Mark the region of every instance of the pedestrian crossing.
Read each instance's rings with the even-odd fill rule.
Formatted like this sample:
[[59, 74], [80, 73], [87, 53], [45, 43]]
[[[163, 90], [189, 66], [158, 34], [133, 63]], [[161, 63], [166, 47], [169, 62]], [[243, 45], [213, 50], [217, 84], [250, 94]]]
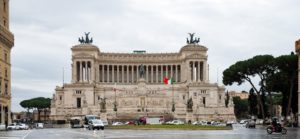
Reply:
[[24, 139], [27, 135], [31, 133], [31, 130], [14, 130], [12, 131], [0, 131], [0, 139]]

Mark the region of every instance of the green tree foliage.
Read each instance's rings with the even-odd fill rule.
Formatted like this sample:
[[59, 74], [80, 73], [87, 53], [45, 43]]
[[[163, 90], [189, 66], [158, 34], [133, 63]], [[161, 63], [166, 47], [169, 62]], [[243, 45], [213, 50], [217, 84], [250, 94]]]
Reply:
[[29, 118], [29, 113], [30, 109], [32, 109], [33, 108], [29, 100], [24, 100], [20, 102], [20, 106], [26, 109], [27, 109], [27, 118]]
[[268, 91], [269, 90], [276, 92], [281, 92], [282, 94], [282, 105], [283, 111], [285, 116], [289, 115], [291, 111], [295, 113], [298, 111], [296, 102], [298, 101], [297, 92], [297, 82], [298, 62], [298, 56], [293, 54], [289, 55], [283, 55], [276, 58], [275, 57], [274, 63], [276, 66], [276, 73], [271, 77], [267, 80], [268, 87]]
[[51, 104], [51, 100], [50, 98], [38, 97], [37, 98], [33, 98], [28, 100], [23, 100], [20, 104], [22, 107], [28, 109], [28, 110], [32, 108], [36, 108], [38, 111], [38, 121], [40, 121], [40, 113], [44, 108], [44, 110], [48, 108], [50, 108]]
[[[275, 70], [273, 61], [274, 57], [270, 55], [257, 55], [259, 56], [254, 56], [254, 57], [247, 60], [241, 61], [238, 62], [232, 65], [227, 69], [223, 72], [223, 81], [224, 85], [231, 85], [234, 83], [238, 83], [236, 84], [240, 85], [245, 82], [249, 82], [252, 87], [254, 91], [257, 95], [258, 105], [259, 103], [261, 114], [262, 114], [262, 118], [265, 118], [265, 113], [264, 96], [266, 89], [265, 83], [266, 79], [274, 74], [274, 70]], [[260, 80], [259, 85], [255, 85], [253, 81], [252, 82], [254, 76], [258, 76]]]
[[234, 109], [235, 116], [239, 119], [243, 118], [247, 118], [248, 114], [248, 100], [246, 99], [242, 99], [239, 97], [233, 97]]

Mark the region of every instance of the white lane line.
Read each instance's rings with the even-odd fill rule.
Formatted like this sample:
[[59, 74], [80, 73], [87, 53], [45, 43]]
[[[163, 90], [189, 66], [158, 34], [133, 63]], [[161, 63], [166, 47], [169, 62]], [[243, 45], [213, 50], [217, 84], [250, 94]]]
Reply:
[[31, 130], [29, 130], [29, 131], [26, 135], [21, 138], [24, 139], [33, 131]]

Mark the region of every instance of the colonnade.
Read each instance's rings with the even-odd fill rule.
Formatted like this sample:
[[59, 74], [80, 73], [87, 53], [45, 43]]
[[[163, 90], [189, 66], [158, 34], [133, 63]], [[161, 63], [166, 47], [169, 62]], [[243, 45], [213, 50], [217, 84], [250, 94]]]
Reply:
[[191, 81], [198, 82], [202, 82], [206, 80], [205, 77], [206, 79], [205, 75], [206, 77], [206, 68], [205, 70], [206, 66], [205, 67], [206, 63], [207, 62], [201, 61], [190, 61], [189, 66], [190, 64], [190, 74], [191, 72], [190, 76]]
[[[101, 64], [100, 63], [98, 73], [99, 71], [99, 82], [116, 83], [136, 83], [139, 79], [139, 66], [141, 65], [123, 65], [105, 64]], [[144, 65], [145, 67], [145, 78], [146, 82], [151, 83], [163, 83], [163, 78], [167, 77], [168, 78], [173, 78], [174, 82], [180, 82], [181, 80], [181, 67], [178, 63], [174, 65]]]
[[90, 82], [92, 79], [92, 66], [90, 61], [77, 61], [76, 64], [76, 80], [80, 82]]
[[11, 120], [10, 115], [11, 115], [9, 109], [8, 111], [8, 107], [3, 105], [0, 105], [0, 123], [3, 124], [10, 124], [9, 120], [10, 121]]

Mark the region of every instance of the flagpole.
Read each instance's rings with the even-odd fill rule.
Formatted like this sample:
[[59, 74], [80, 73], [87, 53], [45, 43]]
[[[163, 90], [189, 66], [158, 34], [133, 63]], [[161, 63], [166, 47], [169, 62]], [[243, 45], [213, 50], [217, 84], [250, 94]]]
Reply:
[[175, 110], [175, 106], [174, 97], [174, 92], [173, 81], [173, 77], [171, 77], [171, 81], [172, 93], [172, 111], [174, 115]]

